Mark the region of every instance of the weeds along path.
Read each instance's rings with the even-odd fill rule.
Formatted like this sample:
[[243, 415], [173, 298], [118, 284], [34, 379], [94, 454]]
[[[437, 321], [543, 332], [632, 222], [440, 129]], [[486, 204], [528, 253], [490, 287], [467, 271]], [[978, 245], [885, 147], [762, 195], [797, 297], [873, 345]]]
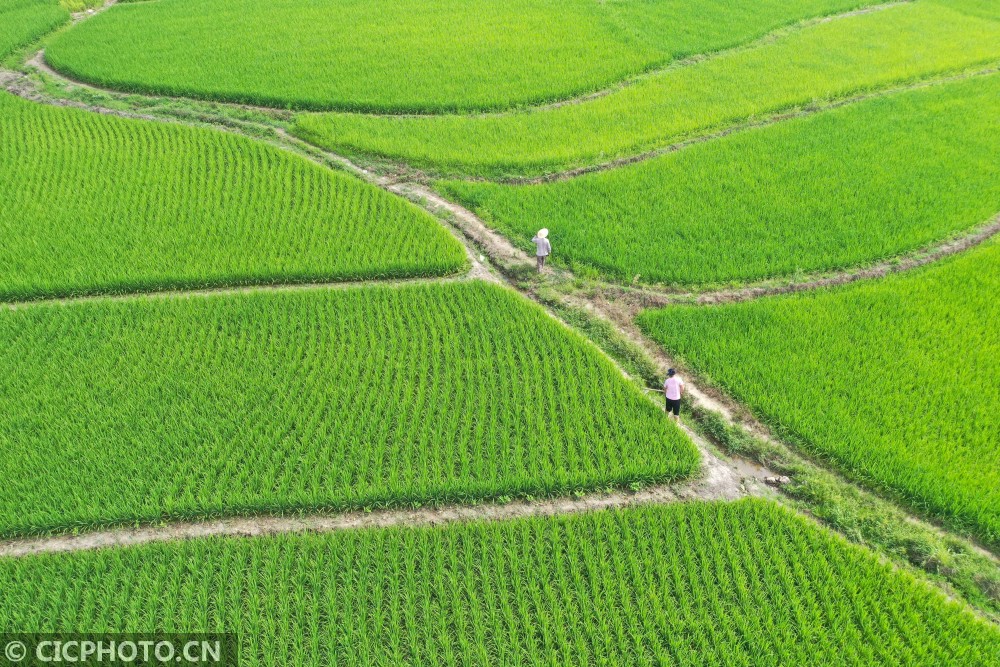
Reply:
[[[801, 19], [775, 29], [759, 37], [735, 46], [697, 54], [670, 61], [663, 65], [620, 80], [600, 89], [548, 103], [532, 105], [500, 111], [463, 114], [472, 117], [500, 117], [526, 112], [543, 111], [583, 103], [609, 95], [649, 78], [655, 77], [670, 71], [687, 67], [740, 52], [755, 49], [814, 26], [877, 12], [912, 3], [917, 0], [888, 0], [882, 3], [838, 13]], [[116, 92], [111, 88], [104, 88], [68, 77], [50, 68], [45, 62], [43, 52], [30, 63], [40, 70], [86, 88], [106, 92]], [[72, 26], [108, 9], [120, 0], [107, 0], [98, 8], [77, 13], [72, 16]], [[388, 113], [373, 112], [365, 115], [400, 117], [416, 117], [442, 115], [434, 112]], [[231, 103], [221, 103], [233, 107], [281, 113], [281, 108]], [[181, 96], [176, 99], [198, 101], [194, 99]]]
[[[254, 140], [263, 141], [272, 146], [311, 160], [324, 167], [347, 171], [378, 187], [390, 191], [390, 180], [338, 156], [322, 152], [288, 134], [279, 126], [257, 121], [217, 115], [207, 110], [203, 113], [159, 114], [142, 112], [132, 108], [113, 108], [57, 97], [47, 94], [23, 72], [0, 70], [0, 85], [9, 92], [34, 103], [73, 108], [99, 114], [152, 122], [181, 124], [197, 127], [205, 127], [241, 135]], [[458, 233], [452, 226], [445, 226], [464, 247], [471, 269], [467, 277], [496, 282], [500, 279], [484, 263], [484, 257], [472, 248], [464, 235]], [[286, 284], [220, 288], [234, 290], [282, 288], [295, 286], [290, 283]], [[308, 286], [325, 287], [337, 284], [332, 281], [299, 285], [301, 289]], [[40, 54], [36, 55], [28, 64], [33, 64], [40, 60]], [[57, 299], [63, 301], [80, 300], [77, 298]], [[215, 290], [194, 290], [199, 291], [219, 291]]]
[[500, 282], [497, 277], [481, 264], [478, 266], [486, 271], [485, 277], [476, 267], [464, 274], [448, 277], [440, 277], [355, 281], [299, 282], [275, 283], [184, 289], [151, 290], [121, 293], [100, 293], [69, 297], [43, 297], [36, 299], [21, 301], [0, 302], [0, 309], [19, 310], [41, 305], [69, 305], [97, 301], [108, 302], [158, 298], [189, 298], [232, 295], [265, 292], [344, 290], [376, 286], [387, 287], [397, 287], [426, 284], [444, 284], [476, 280], [485, 280], [489, 282]]
[[[583, 281], [564, 269], [547, 268], [540, 278], [527, 278], [533, 259], [468, 210], [438, 195], [419, 177], [366, 168], [345, 157], [318, 148], [286, 133], [281, 122], [289, 116], [279, 111], [209, 102], [178, 109], [150, 98], [109, 92], [75, 83], [119, 104], [119, 108], [52, 95], [22, 72], [0, 71], [0, 86], [28, 100], [145, 120], [207, 126], [249, 136], [305, 157], [330, 168], [341, 169], [420, 206], [440, 220], [465, 245], [473, 270], [463, 277], [395, 282], [434, 282], [481, 279], [506, 282], [523, 294], [547, 304], [552, 293], [563, 307], [583, 311], [606, 323], [650, 360], [660, 373], [674, 362], [638, 330], [632, 317], [639, 308], [680, 301], [703, 303], [749, 299], [789, 291], [802, 291], [858, 280], [873, 279], [926, 264], [974, 246], [1000, 231], [1000, 218], [963, 237], [897, 260], [872, 267], [807, 278], [785, 284], [752, 285], [741, 289], [687, 294], [677, 294]], [[767, 493], [763, 480], [777, 476], [769, 467], [741, 458], [723, 460], [703, 437], [684, 426], [702, 454], [702, 478], [679, 485], [653, 487], [633, 493], [621, 491], [580, 497], [484, 505], [461, 505], [363, 513], [286, 517], [266, 516], [106, 530], [77, 535], [14, 540], [0, 543], [0, 558], [101, 548], [189, 538], [342, 530], [397, 525], [427, 525], [459, 521], [481, 521], [597, 510], [646, 503], [736, 498]], [[697, 412], [713, 414], [741, 432], [789, 450], [735, 401], [692, 378], [687, 389]], [[261, 290], [346, 288], [359, 283], [318, 284], [314, 283], [162, 292], [159, 296], [179, 297]], [[942, 536], [942, 543], [967, 542], [880, 498], [876, 501], [920, 530]], [[929, 80], [835, 103], [842, 105], [853, 101], [996, 71], [996, 67], [982, 71]], [[820, 517], [819, 506], [798, 501], [786, 490], [804, 482], [795, 476], [779, 500], [804, 513]], [[38, 71], [64, 85], [71, 82], [47, 68], [37, 53], [31, 64]], [[824, 110], [830, 106], [773, 117], [768, 123]], [[860, 542], [852, 529], [824, 520], [825, 524]], [[841, 478], [842, 487], [877, 498], [851, 481]], [[94, 298], [136, 299], [156, 297], [150, 294], [136, 294]], [[809, 462], [810, 470], [836, 475], [819, 462]], [[993, 553], [979, 549], [980, 557], [996, 565]], [[859, 11], [865, 13], [903, 3], [893, 2]], [[956, 582], [965, 576], [961, 570], [958, 575], [945, 575], [946, 582]], [[921, 563], [913, 563], [934, 575], [936, 571]], [[796, 475], [783, 463], [779, 472]], [[676, 150], [696, 140], [660, 151]], [[12, 308], [29, 307], [27, 303], [7, 305]], [[546, 309], [553, 317], [565, 321], [550, 308]], [[729, 133], [749, 128], [736, 127], [724, 132]], [[884, 553], [890, 552], [882, 544], [875, 544]]]
[[[248, 136], [308, 158], [321, 165], [344, 170], [370, 183], [419, 205], [442, 222], [465, 247], [472, 268], [467, 277], [495, 281], [501, 280], [490, 267], [491, 263], [508, 276], [522, 275], [533, 263], [533, 258], [464, 207], [443, 197], [419, 180], [409, 178], [410, 174], [393, 175], [367, 168], [346, 157], [315, 146], [290, 134], [282, 126], [207, 114], [190, 117], [175, 118], [129, 110], [109, 108], [51, 96], [43, 92], [23, 73], [0, 70], [0, 84], [19, 96], [40, 103], [81, 108], [89, 111], [157, 122], [176, 122], [199, 126], [207, 126]], [[1000, 216], [965, 235], [868, 267], [859, 267], [791, 280], [768, 281], [733, 289], [680, 292], [662, 290], [649, 286], [627, 286], [599, 281], [587, 281], [583, 288], [592, 300], [625, 306], [633, 314], [642, 309], [677, 303], [708, 304], [749, 300], [779, 294], [811, 290], [882, 277], [922, 266], [973, 247], [1000, 232]], [[862, 97], [877, 96], [997, 72], [1000, 66], [985, 70], [925, 81]], [[579, 282], [569, 270], [547, 267], [543, 273], [545, 280], [556, 286]], [[228, 289], [247, 290], [296, 288], [295, 284]], [[711, 139], [704, 136], [669, 150]], [[211, 103], [215, 108], [229, 108], [233, 106]], [[318, 283], [312, 287], [329, 287], [335, 284]], [[741, 128], [730, 128], [723, 133], [734, 133]], [[36, 63], [41, 59], [38, 53], [31, 62]], [[818, 109], [802, 113], [819, 113]], [[302, 290], [311, 285], [299, 285]]]
[[[477, 176], [454, 176], [457, 180], [484, 181], [513, 185], [534, 185], [563, 181], [594, 173], [609, 171], [647, 161], [683, 150], [689, 147], [721, 139], [736, 134], [818, 114], [872, 100], [943, 84], [953, 83], [1000, 72], [1000, 63], [993, 63], [988, 66], [927, 77], [901, 84], [845, 97], [811, 103], [804, 106], [780, 111], [742, 122], [694, 134], [682, 140], [641, 153], [586, 166], [544, 174], [540, 176], [485, 179]], [[294, 113], [271, 108], [241, 104], [187, 100], [206, 111], [181, 115], [174, 111], [176, 121], [194, 120], [199, 123], [250, 134], [262, 139], [261, 133], [277, 132], [283, 141], [313, 152], [321, 152], [334, 162], [365, 178], [393, 178], [379, 175], [389, 170], [417, 184], [428, 185], [435, 176], [390, 159], [382, 160], [377, 171], [362, 167], [359, 160], [340, 156], [297, 138], [286, 131], [283, 124], [294, 117]], [[155, 114], [141, 112], [134, 108], [124, 110], [53, 96], [44, 92], [23, 73], [0, 70], [0, 86], [25, 99], [41, 103], [80, 108], [98, 113], [113, 114], [146, 120], [164, 120]], [[124, 102], [131, 107], [140, 107], [126, 101], [140, 99], [146, 101], [160, 99], [183, 100], [187, 98], [157, 98], [139, 94], [127, 94], [70, 79], [46, 65], [43, 51], [39, 51], [24, 64], [66, 88], [73, 87]], [[902, 0], [834, 16], [811, 20], [809, 25], [865, 14], [911, 3], [916, 0]], [[233, 112], [254, 114], [267, 121], [240, 120], [232, 117]], [[743, 50], [752, 47], [742, 45], [734, 50]], [[696, 62], [720, 55], [712, 54]], [[773, 41], [778, 38], [773, 35], [768, 40]]]
[[[917, 81], [825, 102], [813, 103], [791, 111], [783, 111], [746, 122], [728, 126], [713, 132], [698, 135], [642, 153], [595, 164], [528, 178], [506, 178], [488, 179], [493, 182], [511, 185], [534, 185], [564, 181], [590, 174], [608, 171], [658, 158], [698, 144], [709, 142], [747, 131], [766, 127], [794, 119], [802, 118], [868, 101], [901, 93], [993, 74], [1000, 71], [1000, 65], [994, 63], [988, 67], [960, 73], [926, 78]], [[487, 179], [456, 176], [457, 180], [479, 181]]]
[[789, 280], [773, 280], [731, 289], [679, 292], [659, 290], [654, 287], [597, 284], [589, 290], [593, 298], [615, 303], [626, 307], [633, 316], [641, 310], [682, 303], [704, 305], [748, 301], [765, 297], [828, 288], [865, 280], [876, 280], [895, 273], [899, 273], [922, 267], [974, 248], [1000, 233], [1000, 213], [988, 222], [962, 235], [868, 267], [859, 267]]
[[423, 508], [282, 517], [258, 516], [191, 522], [180, 522], [134, 528], [120, 528], [67, 535], [0, 541], [0, 558], [15, 558], [44, 553], [59, 553], [132, 546], [154, 542], [213, 537], [249, 537], [293, 533], [316, 533], [396, 526], [426, 526], [460, 522], [509, 520], [522, 517], [563, 515], [649, 504], [660, 504], [684, 501], [735, 500], [745, 497], [767, 495], [772, 493], [761, 483], [767, 469], [747, 462], [726, 462], [717, 457], [702, 437], [685, 428], [703, 455], [703, 475], [698, 479], [681, 484], [649, 487], [635, 492], [625, 491], [588, 494], [573, 498], [568, 497], [497, 504], [428, 506]]
[[[911, 4], [917, 0], [891, 0], [884, 3], [830, 15], [804, 19], [792, 24], [784, 26], [751, 41], [729, 48], [690, 56], [673, 61], [663, 66], [623, 80], [609, 87], [583, 95], [547, 104], [530, 107], [528, 111], [544, 111], [587, 102], [604, 97], [644, 80], [658, 76], [670, 71], [702, 63], [736, 53], [755, 49], [774, 42], [789, 35], [814, 26], [886, 10], [900, 5]], [[483, 117], [499, 117], [525, 111], [509, 110], [502, 112], [478, 114], [473, 115]]]

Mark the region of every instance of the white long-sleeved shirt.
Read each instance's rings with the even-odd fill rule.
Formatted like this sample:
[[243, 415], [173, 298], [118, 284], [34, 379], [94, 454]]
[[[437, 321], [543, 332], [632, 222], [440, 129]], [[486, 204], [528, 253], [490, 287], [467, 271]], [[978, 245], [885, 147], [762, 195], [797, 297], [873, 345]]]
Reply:
[[551, 252], [551, 245], [548, 239], [535, 236], [532, 241], [536, 246], [536, 256], [542, 257], [543, 256], [548, 256]]

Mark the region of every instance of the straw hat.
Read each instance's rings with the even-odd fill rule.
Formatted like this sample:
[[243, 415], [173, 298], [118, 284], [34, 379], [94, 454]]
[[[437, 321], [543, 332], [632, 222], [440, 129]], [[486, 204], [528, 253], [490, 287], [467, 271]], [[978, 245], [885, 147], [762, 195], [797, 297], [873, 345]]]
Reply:
[[549, 230], [546, 228], [542, 228], [544, 229], [539, 230], [537, 234], [538, 238], [545, 238], [548, 236]]

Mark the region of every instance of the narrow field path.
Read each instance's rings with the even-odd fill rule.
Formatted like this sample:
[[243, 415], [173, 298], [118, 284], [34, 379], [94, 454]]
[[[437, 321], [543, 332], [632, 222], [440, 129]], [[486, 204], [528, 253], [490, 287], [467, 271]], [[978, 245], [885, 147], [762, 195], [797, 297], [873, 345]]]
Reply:
[[[24, 64], [52, 78], [92, 92], [113, 95], [134, 95], [147, 98], [147, 95], [139, 93], [128, 93], [111, 88], [105, 88], [76, 79], [70, 77], [54, 69], [47, 64], [44, 50], [40, 50]], [[231, 102], [222, 102], [177, 96], [169, 98], [175, 100], [181, 100], [223, 108], [258, 112], [279, 119], [290, 119], [295, 112], [279, 108]], [[137, 0], [128, 0], [128, 4], [135, 4]], [[76, 21], [83, 20], [90, 17], [86, 16]], [[155, 0], [141, 0], [145, 1], [157, 1]]]
[[925, 78], [899, 85], [841, 98], [810, 104], [790, 110], [784, 110], [703, 134], [697, 133], [689, 138], [641, 153], [604, 162], [528, 178], [508, 178], [486, 179], [475, 177], [463, 178], [459, 176], [454, 179], [476, 182], [484, 181], [512, 185], [533, 185], [563, 181], [590, 174], [608, 171], [643, 162], [676, 152], [692, 146], [724, 138], [728, 136], [759, 128], [763, 128], [790, 120], [806, 117], [871, 100], [938, 85], [952, 83], [1000, 72], [1000, 64], [995, 63], [986, 67], [963, 72]]
[[[603, 88], [553, 102], [490, 112], [474, 112], [460, 115], [468, 117], [500, 117], [518, 114], [540, 112], [583, 103], [604, 97], [634, 85], [639, 82], [675, 70], [767, 45], [787, 36], [814, 26], [886, 10], [902, 5], [911, 4], [917, 0], [889, 0], [882, 3], [834, 14], [803, 19], [782, 26], [751, 40], [732, 47], [700, 53], [670, 61], [635, 75], [624, 78]], [[44, 52], [40, 52], [28, 63], [39, 70], [84, 88], [107, 93], [119, 93], [118, 89], [103, 87], [68, 77], [49, 67], [44, 59]], [[120, 0], [107, 0], [98, 8], [73, 14], [72, 21], [74, 25], [104, 11], [117, 4]], [[223, 102], [219, 104], [233, 108], [250, 109], [263, 112], [271, 112], [283, 115], [289, 113], [277, 107]], [[430, 117], [455, 114], [432, 113], [383, 113], [375, 112], [362, 115], [403, 118], [410, 117]], [[177, 100], [204, 101], [198, 98], [178, 96]], [[137, 0], [129, 0], [132, 4]]]
[[[107, 10], [114, 5], [118, 4], [119, 0], [103, 0], [103, 3], [96, 7], [77, 12], [71, 14], [71, 20], [72, 24], [75, 24], [92, 17]], [[137, 2], [144, 1], [146, 0], [125, 0], [131, 2]]]
[[808, 291], [844, 285], [858, 281], [875, 280], [894, 274], [920, 268], [974, 248], [1000, 233], [1000, 213], [988, 222], [954, 238], [883, 261], [869, 267], [858, 267], [827, 273], [786, 280], [776, 279], [729, 289], [683, 292], [660, 290], [653, 286], [622, 286], [611, 284], [602, 284], [590, 290], [593, 297], [627, 306], [633, 316], [643, 309], [663, 307], [674, 304], [692, 304], [705, 305], [748, 301], [764, 297]]
[[[366, 285], [401, 285], [482, 279], [501, 282], [537, 301], [539, 287], [555, 287], [561, 301], [568, 306], [582, 309], [609, 323], [663, 371], [675, 363], [641, 333], [633, 322], [638, 309], [679, 302], [706, 304], [746, 300], [774, 294], [802, 291], [884, 276], [922, 266], [973, 247], [1000, 232], [1000, 216], [964, 236], [878, 265], [780, 283], [749, 285], [739, 289], [678, 293], [577, 280], [570, 270], [547, 268], [539, 279], [517, 279], [534, 260], [468, 210], [431, 190], [422, 176], [404, 170], [392, 175], [366, 168], [351, 159], [318, 148], [286, 133], [280, 122], [290, 116], [281, 110], [206, 102], [185, 116], [171, 115], [164, 105], [159, 114], [145, 113], [125, 95], [70, 81], [47, 67], [40, 51], [30, 63], [37, 71], [60, 82], [107, 93], [129, 108], [114, 109], [49, 95], [23, 72], [0, 71], [0, 87], [35, 102], [152, 121], [181, 123], [238, 133], [305, 157], [327, 167], [345, 170], [373, 185], [410, 200], [438, 218], [464, 246], [473, 269], [463, 276], [380, 281], [262, 285], [55, 299], [0, 305], [16, 309], [39, 303], [65, 303], [101, 299], [175, 298], [279, 290], [341, 289]], [[335, 531], [392, 526], [422, 526], [465, 521], [485, 521], [586, 512], [640, 504], [740, 498], [749, 495], [775, 494], [766, 485], [778, 477], [773, 471], [744, 459], [723, 460], [708, 442], [685, 426], [685, 430], [702, 454], [701, 477], [673, 485], [654, 486], [637, 492], [590, 493], [579, 498], [560, 498], [495, 504], [472, 504], [300, 516], [254, 516], [91, 531], [79, 534], [0, 541], [0, 557], [16, 558], [32, 554], [68, 552], [193, 538]], [[907, 90], [994, 73], [1000, 66], [994, 65], [987, 69], [933, 78], [779, 114], [621, 160], [513, 183], [542, 183], [610, 169], [651, 158], [732, 133]], [[727, 422], [763, 440], [782, 445], [748, 410], [727, 396], [685, 374], [688, 395], [695, 406], [721, 416]], [[889, 8], [913, 0], [901, 0], [811, 21], [823, 22]], [[268, 122], [240, 119], [211, 109], [259, 111], [268, 114]], [[913, 525], [928, 526], [928, 522], [901, 508]], [[588, 96], [554, 104], [558, 106], [588, 100]], [[546, 309], [553, 318], [560, 319], [552, 309]], [[78, 21], [92, 14], [75, 16]]]
[[518, 264], [530, 264], [535, 260], [526, 253], [512, 244], [506, 237], [490, 228], [476, 215], [462, 206], [444, 198], [428, 187], [418, 183], [403, 182], [401, 183], [389, 183], [385, 186], [387, 190], [421, 205], [438, 216], [454, 220], [464, 235], [485, 251], [493, 261], [507, 267]]
[[[598, 163], [545, 174], [540, 176], [485, 179], [477, 176], [455, 176], [451, 178], [473, 182], [488, 182], [512, 185], [535, 185], [569, 180], [590, 174], [609, 171], [655, 159], [696, 145], [721, 139], [736, 134], [826, 112], [871, 100], [939, 85], [957, 82], [1000, 72], [1000, 63], [995, 62], [986, 66], [922, 78], [893, 86], [790, 108], [710, 130], [696, 132], [686, 138], [643, 152]], [[261, 133], [275, 132], [282, 143], [291, 144], [308, 152], [321, 153], [330, 161], [383, 188], [392, 182], [409, 181], [412, 186], [428, 186], [437, 177], [391, 159], [384, 162], [396, 175], [386, 175], [359, 165], [358, 161], [318, 147], [290, 134], [280, 123], [291, 120], [293, 113], [270, 108], [248, 105], [190, 100], [205, 107], [206, 112], [201, 115], [199, 124], [244, 134], [259, 139]], [[27, 100], [38, 103], [84, 109], [96, 113], [145, 120], [165, 122], [187, 122], [179, 118], [167, 118], [139, 111], [114, 109], [45, 94], [25, 73], [0, 69], [0, 87]], [[119, 101], [126, 102], [126, 98], [159, 99], [145, 95], [131, 95], [72, 80], [49, 67], [44, 61], [44, 51], [39, 51], [24, 64], [62, 84], [113, 96]], [[212, 109], [235, 110], [260, 113], [270, 117], [269, 124], [238, 120], [218, 114], [212, 119]], [[826, 21], [911, 3], [916, 0], [903, 0], [820, 20]]]
[[43, 297], [29, 300], [0, 302], [0, 308], [10, 310], [19, 310], [44, 305], [66, 305], [98, 301], [104, 302], [129, 301], [158, 298], [168, 299], [219, 296], [265, 292], [288, 292], [342, 290], [382, 286], [397, 287], [426, 284], [444, 284], [483, 279], [493, 282], [498, 282], [499, 278], [479, 264], [463, 275], [436, 277], [422, 277], [403, 279], [375, 279], [360, 281], [328, 281], [273, 283], [182, 289], [151, 290], [121, 293], [97, 293], [78, 296], [58, 297]]
[[870, 14], [915, 2], [917, 0], [892, 0], [883, 3], [835, 14], [804, 19], [781, 27], [750, 41], [728, 48], [698, 54], [671, 61], [662, 66], [622, 80], [606, 88], [572, 98], [524, 109], [490, 113], [468, 114], [477, 117], [499, 117], [517, 114], [551, 110], [596, 100], [634, 85], [644, 80], [656, 77], [668, 72], [728, 56], [737, 53], [752, 50], [775, 42], [787, 36], [811, 27], [853, 17]]
[[764, 468], [748, 462], [722, 461], [699, 435], [685, 428], [701, 452], [703, 459], [702, 476], [680, 484], [652, 486], [638, 491], [619, 491], [587, 494], [577, 498], [567, 497], [505, 503], [463, 504], [404, 509], [297, 516], [257, 516], [186, 522], [174, 522], [151, 526], [90, 531], [79, 534], [0, 541], [0, 558], [17, 558], [36, 554], [72, 552], [105, 548], [116, 548], [165, 541], [217, 537], [250, 537], [294, 533], [317, 533], [397, 526], [430, 526], [460, 522], [509, 520], [524, 517], [565, 515], [647, 504], [657, 504], [696, 500], [736, 500], [750, 495], [759, 496], [771, 493], [762, 481], [772, 474]]

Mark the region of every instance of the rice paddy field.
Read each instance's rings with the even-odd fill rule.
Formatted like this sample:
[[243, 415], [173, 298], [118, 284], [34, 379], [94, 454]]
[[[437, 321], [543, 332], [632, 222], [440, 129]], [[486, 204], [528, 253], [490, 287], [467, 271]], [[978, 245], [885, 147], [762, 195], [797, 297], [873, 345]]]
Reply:
[[33, 104], [0, 91], [0, 233], [0, 300], [12, 300], [69, 295], [251, 284], [437, 276], [455, 273], [468, 265], [462, 246], [426, 212], [342, 173], [333, 172], [307, 160], [233, 134], [167, 124], [131, 120]]
[[16, 50], [33, 42], [67, 21], [70, 13], [56, 0], [0, 0], [0, 62]]
[[740, 3], [643, 2], [576, 0], [287, 0], [159, 0], [121, 4], [57, 38], [45, 52], [49, 64], [72, 77], [125, 90], [207, 98], [283, 107], [388, 112], [429, 112], [497, 109], [558, 99], [598, 89], [681, 57], [734, 46], [799, 19], [863, 7], [872, 0], [763, 0], [751, 5]]
[[348, 114], [302, 115], [294, 128], [298, 135], [332, 150], [399, 161], [438, 173], [492, 178], [529, 176], [603, 162], [662, 147], [672, 142], [771, 114], [883, 89], [918, 80], [1000, 63], [1000, 22], [967, 12], [953, 0], [917, 0], [870, 13], [809, 25], [759, 45], [663, 71], [601, 97], [566, 106], [490, 116], [450, 115], [423, 117], [384, 117]]
[[616, 281], [698, 285], [749, 281], [857, 266], [892, 257], [977, 226], [1000, 212], [1000, 115], [1000, 75], [994, 74], [889, 96], [696, 145], [685, 150], [623, 168], [542, 185], [519, 186], [447, 180], [438, 189], [468, 206], [523, 248], [533, 249], [530, 239], [539, 228], [547, 227], [560, 250], [557, 261]]
[[996, 447], [1000, 412], [1000, 396], [996, 391], [1000, 350], [1000, 314], [994, 297], [1000, 287], [1000, 244], [994, 242], [968, 254], [922, 270], [872, 283], [711, 308], [675, 307], [643, 314], [638, 323], [668, 350], [733, 395], [789, 437], [834, 460], [860, 478], [897, 492], [928, 512], [975, 529], [982, 539], [995, 545], [1000, 539], [1000, 450]]
[[34, 307], [0, 314], [0, 377], [0, 473], [8, 481], [0, 492], [0, 534], [9, 535], [108, 522], [301, 509], [342, 508], [547, 494], [674, 479], [696, 472], [698, 457], [691, 443], [582, 338], [508, 290], [478, 282], [401, 288], [367, 288]]
[[204, 540], [91, 553], [26, 558], [0, 564], [0, 585], [12, 592], [0, 609], [3, 626], [53, 630], [87, 626], [130, 630], [210, 628], [236, 631], [242, 638], [240, 664], [369, 665], [753, 665], [989, 665], [1000, 661], [1000, 632], [904, 574], [764, 500], [731, 504], [707, 503], [625, 510], [565, 518], [246, 540]]
[[[974, 0], [0, 0], [0, 630], [86, 640], [80, 633], [231, 633], [241, 650], [232, 666], [793, 666], [1000, 667], [1000, 307], [1000, 3]], [[664, 413], [663, 380], [672, 365], [687, 383], [678, 419]], [[536, 264], [533, 237], [544, 227], [553, 246], [547, 265]], [[19, 662], [7, 635], [0, 663]]]

